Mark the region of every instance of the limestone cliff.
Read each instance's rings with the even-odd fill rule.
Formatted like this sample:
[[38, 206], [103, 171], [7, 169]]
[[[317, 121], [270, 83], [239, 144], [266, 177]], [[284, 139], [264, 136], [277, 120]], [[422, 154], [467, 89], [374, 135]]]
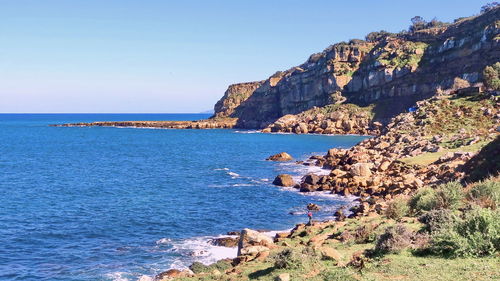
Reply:
[[362, 106], [372, 106], [372, 121], [381, 121], [385, 123], [392, 117], [404, 111], [418, 101], [434, 95], [440, 92], [454, 90], [456, 77], [465, 80], [470, 86], [482, 81], [482, 71], [484, 67], [500, 60], [500, 8], [495, 8], [481, 15], [460, 20], [448, 26], [421, 30], [413, 33], [394, 34], [374, 41], [352, 40], [348, 43], [340, 43], [330, 46], [322, 52], [311, 55], [305, 63], [285, 71], [276, 73], [264, 81], [231, 85], [221, 100], [216, 104], [214, 117], [230, 117], [239, 118], [235, 127], [250, 128], [264, 128], [286, 114], [297, 114], [315, 107], [323, 107], [330, 104], [341, 103]]

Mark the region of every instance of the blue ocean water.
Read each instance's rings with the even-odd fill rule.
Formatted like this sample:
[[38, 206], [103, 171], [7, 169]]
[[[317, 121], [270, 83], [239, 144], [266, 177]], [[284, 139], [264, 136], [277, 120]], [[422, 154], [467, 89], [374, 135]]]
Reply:
[[288, 172], [298, 177], [314, 169], [292, 163], [276, 163], [263, 160], [270, 155], [285, 150], [299, 160], [307, 159], [310, 155], [323, 153], [332, 147], [349, 147], [364, 139], [358, 136], [338, 136], [263, 134], [250, 131], [226, 130], [183, 130], [86, 127], [48, 127], [55, 123], [126, 120], [193, 120], [209, 117], [205, 114], [0, 114], [0, 280], [136, 280], [142, 275], [152, 276], [169, 268], [186, 266], [195, 260], [206, 262], [235, 254], [235, 250], [211, 246], [208, 238], [246, 227], [257, 229], [278, 230], [288, 229], [296, 223], [306, 221], [304, 208], [307, 203], [314, 202], [324, 207], [319, 217], [331, 216], [335, 207], [346, 203], [344, 199], [333, 196], [304, 195], [289, 189], [281, 189], [270, 184], [277, 173]]

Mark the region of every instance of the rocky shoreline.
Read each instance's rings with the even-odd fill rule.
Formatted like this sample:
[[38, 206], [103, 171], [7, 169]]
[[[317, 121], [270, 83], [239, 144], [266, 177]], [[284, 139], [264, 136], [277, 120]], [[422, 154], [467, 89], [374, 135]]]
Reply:
[[218, 128], [225, 129], [233, 128], [236, 123], [236, 119], [232, 118], [226, 118], [223, 120], [217, 120], [211, 119], [191, 121], [108, 121], [85, 123], [77, 123], [55, 124], [49, 125], [55, 127], [120, 127], [143, 128], [175, 129], [214, 129]]
[[[277, 244], [287, 239], [297, 237], [305, 231], [341, 227], [344, 221], [349, 219], [362, 220], [369, 218], [379, 217], [387, 211], [388, 205], [394, 198], [411, 195], [424, 186], [433, 186], [453, 180], [465, 179], [467, 175], [466, 167], [481, 147], [476, 144], [498, 142], [500, 133], [497, 129], [500, 122], [500, 104], [496, 99], [486, 95], [479, 95], [472, 101], [462, 97], [448, 96], [437, 97], [419, 102], [415, 111], [401, 114], [395, 117], [378, 136], [364, 140], [350, 149], [331, 148], [325, 156], [311, 156], [307, 165], [312, 161], [317, 166], [331, 170], [331, 174], [325, 175], [307, 174], [297, 184], [290, 175], [283, 174], [276, 177], [273, 184], [280, 186], [292, 186], [301, 192], [309, 192], [326, 191], [343, 196], [353, 195], [357, 197], [355, 206], [349, 209], [341, 208], [335, 212], [336, 220], [319, 222], [315, 222], [310, 226], [298, 223], [291, 232], [277, 233], [274, 239], [263, 236], [256, 231], [246, 229], [241, 232], [239, 238], [226, 238], [213, 242], [219, 245], [238, 246], [238, 257], [216, 263], [229, 264], [233, 271], [240, 265], [253, 261], [264, 261]], [[213, 268], [208, 266], [195, 264], [190, 271], [170, 270], [157, 276], [155, 280], [168, 280], [172, 278], [191, 277], [201, 277], [207, 274], [220, 275], [224, 273], [215, 268], [211, 273], [195, 274], [196, 267]], [[322, 243], [330, 236], [322, 235], [307, 242], [318, 249], [326, 259], [340, 260], [334, 248], [322, 248]], [[293, 156], [283, 152], [270, 157], [266, 160], [275, 161], [293, 161]], [[424, 165], [414, 164], [411, 160], [428, 155], [433, 161]], [[443, 125], [441, 118], [449, 120], [455, 118], [456, 127], [450, 127], [452, 122]], [[463, 127], [464, 118], [472, 122], [468, 128]], [[227, 269], [225, 274], [232, 275]], [[477, 149], [473, 151], [466, 151], [472, 148]]]

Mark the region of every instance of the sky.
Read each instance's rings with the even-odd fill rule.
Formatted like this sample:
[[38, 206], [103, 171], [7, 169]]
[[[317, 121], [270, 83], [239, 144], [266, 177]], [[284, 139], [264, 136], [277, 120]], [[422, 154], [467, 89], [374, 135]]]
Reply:
[[158, 0], [0, 0], [0, 113], [186, 113], [210, 110], [230, 84], [265, 79], [279, 70], [285, 70], [305, 62], [309, 56], [337, 42], [364, 37], [368, 32], [382, 30], [397, 32], [407, 28], [412, 17], [418, 15], [430, 20], [435, 17], [443, 21], [452, 21], [456, 18], [478, 14], [481, 6], [492, 1], [472, 0], [422, 0], [416, 1], [394, 0], [352, 0], [348, 1], [282, 0], [175, 1]]

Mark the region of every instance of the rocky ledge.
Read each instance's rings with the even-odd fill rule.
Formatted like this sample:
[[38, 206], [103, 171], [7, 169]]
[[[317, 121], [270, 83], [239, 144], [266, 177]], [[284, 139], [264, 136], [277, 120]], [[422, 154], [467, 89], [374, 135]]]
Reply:
[[110, 121], [83, 123], [55, 124], [50, 126], [63, 127], [125, 127], [148, 128], [180, 129], [209, 129], [222, 128], [226, 129], [234, 127], [236, 123], [236, 119], [232, 118], [227, 118], [223, 119], [213, 119], [193, 121], [114, 121], [116, 122]]

